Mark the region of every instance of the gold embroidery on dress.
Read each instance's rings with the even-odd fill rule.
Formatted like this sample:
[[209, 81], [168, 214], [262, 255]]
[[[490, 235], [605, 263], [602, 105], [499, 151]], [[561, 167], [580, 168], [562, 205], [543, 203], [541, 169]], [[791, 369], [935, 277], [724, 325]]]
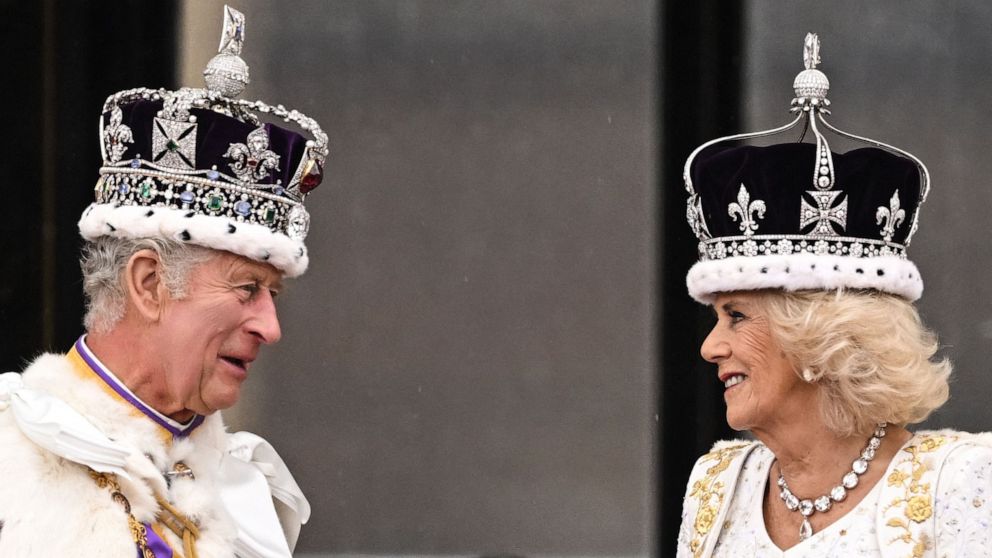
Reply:
[[931, 487], [929, 482], [923, 482], [924, 475], [932, 470], [932, 464], [925, 462], [923, 454], [931, 453], [950, 441], [954, 441], [956, 437], [928, 435], [921, 437], [918, 443], [906, 447], [902, 451], [908, 454], [893, 469], [886, 480], [889, 487], [903, 488], [904, 492], [901, 497], [893, 499], [886, 507], [883, 513], [887, 513], [894, 508], [902, 506], [902, 517], [892, 517], [886, 522], [886, 526], [901, 530], [902, 534], [891, 540], [889, 544], [899, 542], [911, 545], [911, 558], [920, 558], [934, 546], [925, 529], [921, 531], [917, 526], [933, 516], [933, 503], [931, 497]]
[[694, 483], [688, 497], [697, 499], [698, 505], [695, 519], [693, 523], [694, 535], [689, 547], [694, 557], [699, 557], [702, 552], [702, 544], [705, 537], [710, 531], [724, 501], [724, 482], [715, 480], [719, 474], [726, 470], [734, 459], [749, 444], [738, 444], [710, 452], [702, 457], [701, 461], [716, 461], [718, 462], [706, 470], [706, 475]]

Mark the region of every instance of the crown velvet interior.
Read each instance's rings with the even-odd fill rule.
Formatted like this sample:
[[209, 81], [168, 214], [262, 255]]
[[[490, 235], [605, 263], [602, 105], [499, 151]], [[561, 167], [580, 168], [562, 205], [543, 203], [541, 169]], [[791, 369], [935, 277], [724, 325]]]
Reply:
[[[701, 152], [697, 157], [691, 170], [693, 185], [700, 198], [705, 223], [713, 238], [742, 235], [740, 215], [729, 211], [730, 204], [738, 204], [742, 184], [746, 188], [751, 204], [760, 199], [764, 206], [764, 217], [755, 216], [755, 235], [795, 235], [808, 234], [814, 225], [800, 226], [803, 201], [815, 205], [806, 192], [819, 190], [814, 186], [814, 173], [819, 166], [815, 160], [816, 146], [808, 143], [790, 143], [763, 147], [753, 146], [715, 146]], [[921, 187], [919, 171], [912, 161], [877, 148], [867, 147], [844, 153], [832, 153], [835, 176], [834, 186], [827, 190], [842, 192], [835, 200], [835, 206], [846, 200], [846, 224], [841, 228], [838, 223], [830, 224], [838, 236], [882, 240], [882, 227], [878, 222], [878, 207], [891, 208], [894, 193], [905, 216], [894, 229], [891, 242], [903, 244], [910, 230], [913, 215], [918, 207]]]

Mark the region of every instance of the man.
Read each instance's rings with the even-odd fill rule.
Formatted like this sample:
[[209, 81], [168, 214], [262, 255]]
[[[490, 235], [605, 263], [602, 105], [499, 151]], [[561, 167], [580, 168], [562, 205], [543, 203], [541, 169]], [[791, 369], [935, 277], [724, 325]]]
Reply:
[[[315, 121], [297, 112], [235, 98], [248, 82], [247, 66], [240, 58], [245, 16], [227, 7], [220, 51], [205, 70], [208, 89], [152, 90], [135, 88], [109, 97], [101, 121], [101, 146], [104, 160], [94, 202], [78, 222], [85, 244], [81, 261], [87, 302], [86, 332], [66, 355], [42, 355], [21, 374], [0, 375], [0, 555], [22, 558], [61, 556], [135, 557], [290, 557], [301, 526], [309, 518], [309, 505], [281, 459], [264, 440], [248, 433], [226, 434], [219, 411], [235, 404], [262, 346], [277, 342], [281, 334], [274, 301], [284, 278], [303, 274], [308, 264], [304, 241], [310, 220], [302, 201], [319, 184], [328, 140]], [[309, 137], [260, 121], [256, 113], [271, 113], [296, 125]]]

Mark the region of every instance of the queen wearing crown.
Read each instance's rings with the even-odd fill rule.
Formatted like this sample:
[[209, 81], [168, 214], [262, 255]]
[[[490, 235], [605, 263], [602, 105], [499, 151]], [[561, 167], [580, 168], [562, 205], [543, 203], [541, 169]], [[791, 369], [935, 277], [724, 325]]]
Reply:
[[[819, 40], [809, 34], [804, 51], [806, 69], [795, 78], [794, 120], [778, 129], [717, 139], [698, 147], [685, 165], [688, 221], [699, 241], [700, 260], [687, 273], [689, 295], [713, 309], [717, 322], [701, 346], [701, 356], [715, 365], [715, 379], [725, 385], [726, 418], [732, 429], [751, 432], [756, 441], [721, 442], [698, 460], [688, 481], [677, 548], [679, 557], [907, 557], [988, 556], [992, 547], [992, 436], [952, 431], [909, 431], [908, 427], [923, 420], [947, 400], [950, 362], [935, 359], [937, 336], [925, 328], [913, 303], [923, 294], [920, 273], [906, 255], [929, 187], [929, 174], [921, 161], [903, 150], [841, 131], [829, 123], [828, 79], [818, 70]], [[757, 147], [726, 143], [787, 132], [802, 123], [814, 140]], [[843, 153], [831, 151], [825, 131], [868, 145]]]
[[[77, 556], [117, 558], [289, 558], [310, 512], [309, 504], [282, 459], [268, 442], [248, 432], [227, 433], [220, 411], [235, 404], [262, 348], [280, 340], [281, 331], [274, 300], [285, 278], [301, 275], [308, 266], [306, 197], [320, 182], [328, 138], [315, 121], [295, 110], [237, 98], [248, 82], [248, 67], [240, 57], [244, 37], [245, 15], [226, 7], [220, 51], [205, 69], [207, 88], [125, 90], [108, 97], [99, 125], [103, 162], [93, 202], [78, 220], [84, 242], [81, 263], [87, 304], [86, 331], [66, 354], [41, 355], [22, 373], [0, 374], [0, 556], [22, 558]], [[282, 119], [291, 129], [262, 121], [266, 114]]]

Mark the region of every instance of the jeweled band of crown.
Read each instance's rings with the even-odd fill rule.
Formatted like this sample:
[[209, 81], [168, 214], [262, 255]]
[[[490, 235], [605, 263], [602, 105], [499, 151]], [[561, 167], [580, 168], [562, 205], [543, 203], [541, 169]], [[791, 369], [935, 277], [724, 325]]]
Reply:
[[[906, 250], [918, 226], [919, 212], [930, 190], [929, 171], [919, 159], [900, 148], [842, 131], [827, 122], [824, 116], [830, 114], [829, 79], [816, 67], [820, 62], [820, 39], [812, 32], [805, 37], [803, 55], [805, 69], [796, 76], [790, 111], [796, 117], [790, 122], [775, 129], [716, 138], [699, 146], [688, 157], [683, 170], [687, 194], [686, 218], [698, 241], [699, 260], [686, 276], [690, 294], [704, 303], [716, 292], [765, 288], [805, 289], [840, 288], [878, 289], [914, 300], [922, 293], [922, 283], [915, 265], [907, 259]], [[766, 146], [725, 146], [721, 144], [782, 134], [802, 123], [813, 135], [816, 143], [790, 142]], [[871, 146], [841, 153], [832, 152], [824, 130]]]
[[[181, 240], [236, 252], [254, 258], [277, 262], [294, 276], [306, 268], [307, 259], [303, 241], [309, 229], [309, 216], [303, 204], [308, 194], [321, 183], [329, 139], [314, 119], [283, 106], [235, 98], [249, 82], [248, 66], [240, 57], [244, 42], [245, 16], [225, 5], [223, 30], [218, 53], [203, 72], [208, 87], [175, 90], [139, 88], [117, 92], [106, 99], [100, 124], [102, 165], [95, 193], [95, 204], [83, 214], [79, 228], [88, 240], [104, 234], [148, 234], [157, 219]], [[115, 213], [114, 208], [135, 208], [148, 207], [144, 221], [138, 224], [134, 210]], [[176, 219], [185, 217], [196, 223], [196, 232], [176, 226]], [[299, 134], [262, 119], [296, 124]], [[218, 218], [217, 223], [199, 217]]]
[[[106, 168], [122, 162], [122, 156], [128, 143], [133, 143], [131, 130], [120, 123], [120, 107], [140, 101], [163, 101], [164, 110], [160, 114], [175, 122], [187, 121], [194, 125], [197, 119], [188, 112], [192, 109], [210, 110], [258, 126], [261, 122], [257, 114], [270, 114], [287, 122], [294, 122], [303, 130], [314, 137], [306, 143], [307, 152], [299, 164], [288, 185], [258, 183], [245, 177], [236, 176], [225, 177], [231, 182], [254, 189], [268, 189], [278, 196], [284, 196], [295, 202], [303, 202], [307, 194], [317, 186], [322, 178], [322, 169], [328, 153], [326, 135], [315, 120], [295, 110], [288, 110], [281, 105], [271, 106], [261, 101], [250, 101], [228, 98], [215, 91], [184, 88], [174, 92], [163, 89], [136, 88], [119, 92], [109, 96], [104, 105], [104, 112], [110, 115], [109, 127], [101, 120], [102, 154]], [[212, 180], [226, 175], [214, 169], [183, 168], [172, 165], [158, 165], [168, 167], [159, 171], [186, 173], [191, 170]], [[138, 159], [143, 165], [155, 162], [142, 157]], [[172, 152], [182, 151], [182, 147], [177, 141]], [[134, 161], [125, 161], [133, 169]]]

